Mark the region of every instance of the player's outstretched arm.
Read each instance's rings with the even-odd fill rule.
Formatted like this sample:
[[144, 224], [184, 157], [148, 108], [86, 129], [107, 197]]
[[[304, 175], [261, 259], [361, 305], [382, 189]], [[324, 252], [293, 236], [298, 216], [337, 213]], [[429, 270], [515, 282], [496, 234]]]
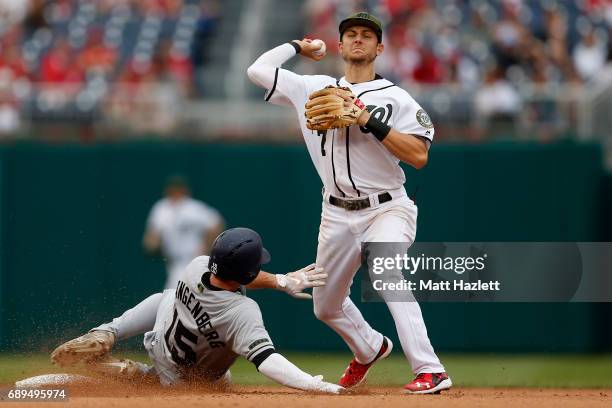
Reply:
[[260, 272], [256, 279], [246, 287], [250, 289], [258, 289], [265, 288], [276, 289], [284, 291], [293, 297], [300, 299], [311, 299], [312, 295], [302, 292], [306, 289], [322, 286], [326, 284], [327, 275], [322, 267], [316, 267], [314, 263], [299, 270], [285, 274], [271, 274], [267, 272]]
[[262, 362], [258, 365], [258, 371], [268, 378], [280, 384], [293, 388], [302, 390], [328, 393], [333, 394], [339, 394], [345, 389], [341, 386], [323, 381], [322, 376], [313, 376], [303, 371], [293, 364], [280, 354], [276, 353], [272, 353]]

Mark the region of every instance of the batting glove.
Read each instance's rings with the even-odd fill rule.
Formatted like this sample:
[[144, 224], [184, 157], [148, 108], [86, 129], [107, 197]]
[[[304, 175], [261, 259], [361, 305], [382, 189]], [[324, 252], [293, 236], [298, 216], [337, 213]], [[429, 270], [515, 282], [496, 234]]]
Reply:
[[294, 298], [303, 299], [312, 299], [312, 295], [303, 292], [303, 290], [310, 288], [323, 286], [326, 284], [325, 280], [328, 275], [324, 271], [322, 267], [316, 267], [314, 263], [313, 263], [297, 271], [288, 273], [284, 275], [280, 274], [276, 274], [277, 284], [278, 288], [284, 291]]
[[324, 381], [322, 375], [318, 375], [313, 377], [314, 381], [314, 386], [313, 391], [315, 391], [333, 394], [343, 394], [346, 390], [342, 386]]

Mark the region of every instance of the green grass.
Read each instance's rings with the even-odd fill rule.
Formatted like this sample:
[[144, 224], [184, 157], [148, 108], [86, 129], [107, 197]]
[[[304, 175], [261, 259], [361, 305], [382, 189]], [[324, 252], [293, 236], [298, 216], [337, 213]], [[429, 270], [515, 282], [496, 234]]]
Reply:
[[[447, 354], [441, 356], [442, 360], [456, 385], [468, 387], [551, 387], [584, 388], [612, 388], [612, 355], [558, 355], [524, 354], [516, 355], [502, 354]], [[49, 362], [48, 356], [39, 354], [30, 355], [0, 354], [0, 383], [9, 383], [32, 375], [57, 371]], [[288, 353], [284, 355], [302, 369], [312, 374], [321, 374], [331, 381], [337, 380], [350, 359], [348, 354]], [[369, 385], [402, 385], [412, 378], [407, 362], [401, 354], [395, 353], [374, 367], [368, 378]], [[234, 382], [241, 384], [272, 384], [255, 370], [252, 364], [240, 358], [232, 368]], [[143, 354], [121, 354], [122, 357], [127, 357], [146, 362], [148, 358]]]

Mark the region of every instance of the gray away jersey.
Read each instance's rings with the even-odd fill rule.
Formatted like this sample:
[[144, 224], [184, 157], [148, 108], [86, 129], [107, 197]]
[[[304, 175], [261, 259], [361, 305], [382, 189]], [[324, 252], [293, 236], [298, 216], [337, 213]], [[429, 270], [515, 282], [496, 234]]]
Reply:
[[260, 309], [256, 302], [240, 293], [216, 289], [210, 285], [210, 273], [208, 269], [209, 256], [201, 256], [196, 258], [189, 264], [177, 285], [172, 315], [167, 317], [163, 330], [164, 342], [168, 356], [181, 368], [189, 368], [211, 380], [221, 378], [240, 355], [257, 365], [275, 349], [264, 325]]

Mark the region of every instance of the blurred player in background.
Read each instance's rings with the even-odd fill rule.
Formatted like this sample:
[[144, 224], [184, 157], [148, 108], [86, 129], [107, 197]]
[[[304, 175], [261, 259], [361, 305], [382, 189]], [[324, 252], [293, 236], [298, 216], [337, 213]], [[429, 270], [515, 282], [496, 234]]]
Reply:
[[165, 197], [155, 203], [149, 214], [143, 239], [144, 250], [152, 254], [160, 254], [166, 262], [167, 278], [164, 288], [167, 289], [176, 287], [179, 276], [192, 259], [199, 255], [206, 254], [211, 246], [214, 239], [224, 228], [224, 219], [217, 210], [198, 200], [191, 197], [189, 186], [185, 178], [179, 175], [173, 175], [168, 179], [165, 189]]

